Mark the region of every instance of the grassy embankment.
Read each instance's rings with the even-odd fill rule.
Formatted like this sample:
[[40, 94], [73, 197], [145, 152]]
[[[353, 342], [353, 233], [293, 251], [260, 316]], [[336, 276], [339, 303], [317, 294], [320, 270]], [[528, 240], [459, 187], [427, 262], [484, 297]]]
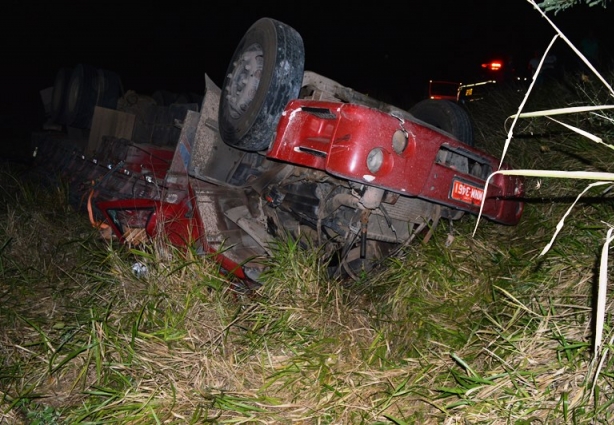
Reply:
[[[101, 241], [84, 216], [71, 210], [65, 188], [52, 189], [24, 180], [15, 167], [3, 167], [0, 180], [0, 423], [385, 423], [610, 423], [614, 419], [612, 332], [606, 319], [604, 344], [595, 358], [592, 345], [599, 255], [612, 219], [612, 195], [602, 187], [593, 189], [574, 207], [552, 249], [544, 257], [538, 255], [554, 234], [556, 225], [587, 182], [561, 179], [527, 179], [527, 206], [520, 225], [507, 227], [482, 221], [473, 237], [476, 218], [468, 215], [452, 229], [442, 223], [429, 243], [409, 246], [401, 257], [389, 261], [386, 268], [351, 286], [327, 278], [315, 252], [303, 252], [291, 243], [280, 244], [265, 285], [252, 295], [236, 293], [212, 260], [177, 251], [160, 250], [153, 244], [134, 250]], [[543, 117], [519, 121], [507, 158], [516, 168], [612, 171], [612, 149], [587, 140]], [[506, 137], [505, 118], [516, 112], [522, 96], [513, 92], [502, 92], [469, 108], [477, 127], [477, 146], [499, 156]], [[564, 84], [538, 87], [524, 110], [546, 109], [575, 104], [599, 104], [607, 97], [598, 84], [569, 80]], [[581, 113], [561, 119], [608, 140], [614, 133], [612, 118]], [[135, 261], [145, 264], [149, 273], [138, 278], [131, 269]]]

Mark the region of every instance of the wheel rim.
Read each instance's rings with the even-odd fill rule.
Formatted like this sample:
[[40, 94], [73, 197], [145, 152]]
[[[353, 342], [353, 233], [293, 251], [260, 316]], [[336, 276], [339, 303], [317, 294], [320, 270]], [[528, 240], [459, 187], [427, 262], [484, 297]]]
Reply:
[[230, 114], [233, 119], [237, 119], [246, 112], [255, 96], [259, 87], [264, 63], [264, 52], [262, 47], [258, 44], [253, 44], [245, 50], [234, 64], [233, 72], [228, 76], [229, 80], [227, 98]]

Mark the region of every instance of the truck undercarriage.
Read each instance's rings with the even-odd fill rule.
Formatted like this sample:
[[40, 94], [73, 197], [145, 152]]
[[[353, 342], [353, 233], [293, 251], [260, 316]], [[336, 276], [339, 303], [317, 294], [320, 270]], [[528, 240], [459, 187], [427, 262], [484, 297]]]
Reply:
[[519, 177], [494, 176], [484, 199], [485, 180], [499, 167], [497, 159], [473, 147], [473, 135], [470, 121], [460, 106], [444, 100], [427, 100], [406, 111], [365, 96], [313, 72], [305, 71], [302, 39], [291, 27], [266, 17], [255, 23], [246, 33], [235, 52], [221, 89], [206, 76], [206, 90], [201, 104], [185, 111], [185, 116], [174, 124], [181, 130], [174, 146], [158, 146], [109, 137], [95, 148], [90, 159], [77, 150], [58, 149], [57, 143], [41, 144], [39, 156], [69, 177], [75, 194], [86, 195], [93, 224], [111, 229], [118, 239], [132, 245], [156, 236], [176, 245], [191, 246], [215, 256], [224, 269], [240, 278], [257, 282], [278, 239], [293, 238], [312, 249], [318, 249], [333, 275], [356, 277], [368, 271], [418, 237], [428, 238], [440, 219], [458, 220], [466, 213], [478, 213], [483, 202], [483, 216], [502, 224], [515, 225], [522, 215], [523, 180]]

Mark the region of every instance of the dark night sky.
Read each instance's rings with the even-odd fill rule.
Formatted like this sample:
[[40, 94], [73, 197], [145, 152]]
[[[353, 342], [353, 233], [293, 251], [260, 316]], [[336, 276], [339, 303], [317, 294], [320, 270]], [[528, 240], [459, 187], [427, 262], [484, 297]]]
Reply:
[[[496, 54], [513, 54], [523, 70], [532, 51], [545, 48], [555, 32], [525, 0], [435, 0], [395, 2], [374, 2], [361, 5], [356, 0], [289, 2], [253, 2], [230, 0], [211, 6], [212, 1], [123, 2], [77, 1], [28, 2], [9, 0], [13, 5], [4, 4], [3, 42], [7, 44], [3, 50], [0, 108], [1, 128], [37, 125], [42, 108], [38, 91], [52, 85], [58, 68], [84, 63], [117, 72], [121, 76], [125, 88], [145, 94], [161, 89], [202, 93], [204, 86], [203, 76], [205, 71], [220, 85], [229, 60], [239, 40], [250, 25], [261, 17], [269, 16], [295, 27], [303, 36], [306, 52], [306, 68], [336, 80], [345, 85], [406, 107], [424, 96], [429, 78], [468, 80], [482, 61]], [[612, 9], [576, 7], [551, 17], [576, 42], [592, 27], [607, 47], [614, 34]], [[557, 44], [562, 58], [570, 51], [560, 40]]]

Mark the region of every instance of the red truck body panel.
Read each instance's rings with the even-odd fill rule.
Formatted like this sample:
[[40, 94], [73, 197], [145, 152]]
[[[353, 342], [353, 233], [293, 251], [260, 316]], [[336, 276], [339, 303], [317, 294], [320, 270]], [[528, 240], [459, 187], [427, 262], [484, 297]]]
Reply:
[[[400, 119], [389, 114], [360, 105], [306, 100], [294, 100], [289, 103], [280, 120], [275, 141], [267, 154], [269, 158], [322, 170], [335, 176], [381, 188], [404, 195], [422, 198], [474, 213], [479, 212], [485, 180], [491, 172], [498, 168], [498, 159], [420, 123]], [[497, 175], [490, 183], [483, 212], [486, 217], [503, 224], [516, 224], [522, 215], [523, 204], [518, 199], [522, 179], [516, 177]], [[371, 173], [367, 166], [367, 158], [372, 149], [381, 149], [384, 157], [383, 164], [377, 172]], [[393, 136], [400, 130], [407, 134], [407, 144], [403, 152], [396, 152], [392, 145]], [[468, 171], [477, 165], [481, 168], [477, 175]], [[464, 172], [458, 165], [467, 166]]]

